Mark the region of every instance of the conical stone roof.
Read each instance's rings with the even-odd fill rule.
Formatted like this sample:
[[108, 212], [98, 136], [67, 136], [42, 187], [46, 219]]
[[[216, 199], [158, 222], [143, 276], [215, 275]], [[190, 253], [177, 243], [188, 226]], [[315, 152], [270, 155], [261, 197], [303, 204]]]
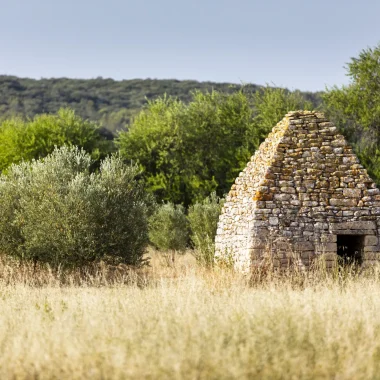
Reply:
[[248, 271], [254, 265], [260, 263], [265, 255], [272, 255], [277, 266], [285, 266], [289, 261], [289, 255], [296, 257], [300, 265], [308, 267], [316, 255], [324, 254], [327, 261], [334, 261], [337, 253], [337, 235], [359, 235], [363, 237], [363, 259], [368, 264], [374, 263], [380, 250], [378, 243], [378, 225], [380, 221], [380, 192], [342, 135], [338, 133], [336, 128], [321, 112], [307, 111], [295, 111], [287, 114], [273, 129], [236, 180], [229, 193], [219, 220], [216, 241], [216, 259], [232, 259], [237, 270]]

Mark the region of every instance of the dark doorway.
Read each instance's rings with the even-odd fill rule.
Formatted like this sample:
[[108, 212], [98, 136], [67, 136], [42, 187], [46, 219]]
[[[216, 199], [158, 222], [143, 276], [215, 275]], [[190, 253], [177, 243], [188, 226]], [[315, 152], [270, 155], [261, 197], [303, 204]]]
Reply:
[[363, 259], [362, 255], [364, 246], [364, 235], [337, 235], [337, 253], [339, 257], [340, 264], [345, 266], [348, 265], [354, 265], [361, 266]]

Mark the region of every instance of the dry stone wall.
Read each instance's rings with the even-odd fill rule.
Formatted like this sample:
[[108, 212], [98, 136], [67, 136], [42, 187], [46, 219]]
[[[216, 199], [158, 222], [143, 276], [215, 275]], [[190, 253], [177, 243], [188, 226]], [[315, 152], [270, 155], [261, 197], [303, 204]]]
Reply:
[[254, 266], [260, 265], [269, 255], [276, 267], [286, 267], [291, 261], [306, 269], [316, 257], [323, 255], [329, 267], [336, 261], [337, 249], [337, 237], [341, 235], [357, 235], [363, 237], [363, 255], [364, 265], [372, 264], [377, 260], [380, 249], [378, 240], [380, 221], [380, 192], [363, 167], [342, 135], [338, 133], [336, 128], [322, 113], [311, 111], [298, 111], [289, 113], [273, 129], [236, 180], [228, 195], [219, 220], [216, 239], [216, 259], [233, 260], [236, 269], [247, 272]]

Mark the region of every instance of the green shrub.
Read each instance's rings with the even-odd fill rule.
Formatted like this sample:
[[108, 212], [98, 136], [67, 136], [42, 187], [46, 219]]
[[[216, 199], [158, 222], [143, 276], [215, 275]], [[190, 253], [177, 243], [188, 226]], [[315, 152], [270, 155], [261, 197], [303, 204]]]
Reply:
[[97, 173], [89, 173], [92, 162], [90, 155], [77, 148], [61, 147], [42, 160], [10, 166], [7, 174], [0, 175], [0, 248], [4, 253], [22, 259], [48, 263], [55, 267], [60, 266], [80, 266], [100, 259], [110, 262], [121, 262], [134, 265], [141, 263], [144, 250], [148, 241], [148, 215], [151, 198], [145, 192], [143, 186], [136, 178], [138, 171], [137, 167], [125, 165], [119, 156], [115, 155], [103, 161]]
[[149, 224], [149, 237], [152, 244], [165, 253], [171, 255], [172, 262], [173, 260], [174, 262], [175, 252], [185, 252], [189, 237], [188, 222], [185, 213], [185, 208], [181, 205], [175, 205], [169, 202], [158, 207], [155, 213], [150, 217]]
[[191, 239], [194, 245], [194, 254], [198, 263], [202, 265], [209, 266], [213, 265], [215, 245], [214, 243], [219, 216], [222, 208], [223, 202], [215, 193], [215, 192], [201, 202], [195, 204], [189, 208], [188, 219], [190, 224], [191, 234]]

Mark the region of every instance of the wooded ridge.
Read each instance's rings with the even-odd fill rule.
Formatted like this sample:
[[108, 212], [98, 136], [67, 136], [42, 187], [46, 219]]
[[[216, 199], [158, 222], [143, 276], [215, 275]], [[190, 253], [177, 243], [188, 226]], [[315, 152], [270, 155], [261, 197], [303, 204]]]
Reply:
[[[119, 129], [124, 129], [134, 115], [146, 104], [147, 100], [151, 100], [163, 95], [174, 96], [183, 101], [188, 102], [191, 98], [191, 92], [195, 90], [207, 91], [216, 90], [227, 93], [231, 93], [240, 89], [242, 85], [229, 83], [201, 82], [193, 80], [157, 79], [136, 79], [119, 81], [99, 77], [94, 79], [74, 79], [62, 78], [40, 79], [21, 78], [14, 76], [0, 75], [0, 121], [11, 117], [18, 116], [32, 117], [38, 114], [47, 113], [54, 113], [63, 107], [70, 107], [81, 117], [99, 122], [110, 131], [114, 132]], [[302, 92], [304, 98], [316, 105], [320, 104], [320, 93]], [[255, 92], [260, 86], [253, 84], [245, 84], [247, 91]]]

